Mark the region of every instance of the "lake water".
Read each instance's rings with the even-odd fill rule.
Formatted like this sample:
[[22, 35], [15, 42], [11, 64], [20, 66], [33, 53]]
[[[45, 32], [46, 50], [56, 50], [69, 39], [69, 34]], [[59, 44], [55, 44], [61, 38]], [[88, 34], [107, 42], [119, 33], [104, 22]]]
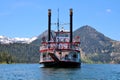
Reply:
[[82, 63], [81, 68], [68, 68], [70, 69], [62, 68], [43, 68], [39, 67], [42, 65], [36, 64], [0, 64], [0, 80], [120, 80], [120, 65], [118, 64], [83, 64]]

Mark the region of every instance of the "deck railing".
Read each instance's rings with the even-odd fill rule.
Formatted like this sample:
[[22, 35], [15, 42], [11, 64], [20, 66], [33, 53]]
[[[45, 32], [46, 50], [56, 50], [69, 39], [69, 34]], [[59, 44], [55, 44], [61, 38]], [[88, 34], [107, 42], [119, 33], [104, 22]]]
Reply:
[[[68, 42], [58, 42], [60, 43], [56, 42], [52, 42], [46, 43], [48, 42], [43, 42], [40, 47], [40, 51], [45, 50], [49, 49], [47, 50], [57, 49], [61, 49], [65, 50], [70, 49], [75, 50], [79, 50], [79, 43], [81, 42], [73, 42], [72, 44]], [[72, 47], [71, 48], [71, 46], [72, 46]]]

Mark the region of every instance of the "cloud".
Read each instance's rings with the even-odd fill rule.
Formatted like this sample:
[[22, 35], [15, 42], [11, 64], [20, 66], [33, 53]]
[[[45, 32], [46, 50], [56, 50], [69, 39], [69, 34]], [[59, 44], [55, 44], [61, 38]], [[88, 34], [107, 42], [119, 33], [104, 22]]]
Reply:
[[110, 9], [106, 9], [107, 14], [108, 13], [111, 13], [113, 11]]

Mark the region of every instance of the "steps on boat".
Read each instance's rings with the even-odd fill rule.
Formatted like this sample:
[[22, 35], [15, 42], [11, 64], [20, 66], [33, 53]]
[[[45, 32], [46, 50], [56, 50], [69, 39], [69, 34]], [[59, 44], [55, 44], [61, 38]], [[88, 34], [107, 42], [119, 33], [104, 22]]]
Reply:
[[51, 57], [55, 62], [59, 62], [59, 60], [54, 53], [49, 53], [49, 54]]

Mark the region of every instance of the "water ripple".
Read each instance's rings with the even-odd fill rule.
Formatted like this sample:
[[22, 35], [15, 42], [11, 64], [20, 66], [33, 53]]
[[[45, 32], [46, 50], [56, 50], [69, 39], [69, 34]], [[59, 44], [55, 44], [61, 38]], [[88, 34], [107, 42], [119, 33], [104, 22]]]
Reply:
[[41, 65], [37, 64], [0, 64], [0, 80], [120, 80], [120, 65], [114, 64], [82, 64], [81, 68], [73, 68], [69, 69], [63, 68], [42, 68], [38, 67]]

